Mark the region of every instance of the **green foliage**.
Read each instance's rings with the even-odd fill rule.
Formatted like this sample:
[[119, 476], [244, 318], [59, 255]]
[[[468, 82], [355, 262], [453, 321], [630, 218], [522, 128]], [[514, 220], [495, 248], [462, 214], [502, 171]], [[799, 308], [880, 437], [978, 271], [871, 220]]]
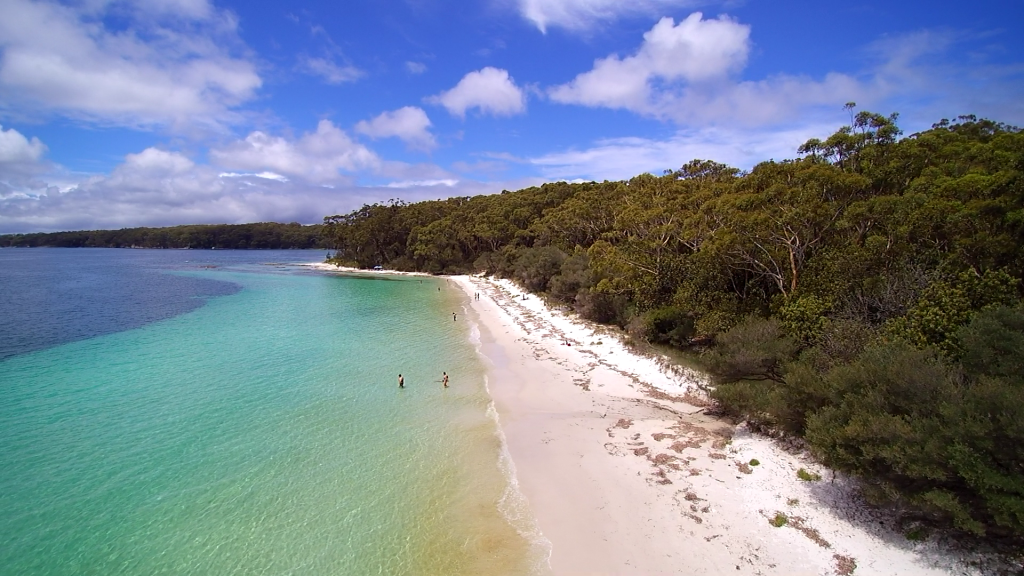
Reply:
[[980, 275], [970, 272], [961, 273], [952, 281], [937, 281], [925, 289], [916, 305], [904, 316], [893, 320], [890, 326], [891, 333], [919, 347], [936, 346], [947, 355], [956, 356], [960, 352], [961, 344], [956, 336], [957, 331], [978, 311], [992, 306], [1012, 304], [1017, 298], [1019, 281], [1003, 271], [989, 270]]
[[775, 516], [769, 520], [769, 524], [774, 527], [779, 528], [784, 526], [788, 523], [788, 519], [787, 515], [781, 512], [777, 512]]
[[717, 338], [717, 347], [702, 357], [705, 367], [719, 385], [745, 381], [763, 381], [782, 382], [782, 364], [793, 357], [798, 349], [798, 344], [791, 338], [785, 335], [778, 320], [751, 316]]
[[677, 307], [669, 306], [656, 309], [634, 318], [629, 327], [630, 333], [635, 337], [657, 344], [665, 344], [681, 348], [686, 347], [695, 333], [695, 325], [693, 317], [689, 312]]
[[828, 303], [814, 295], [807, 295], [794, 298], [788, 301], [779, 308], [778, 316], [786, 333], [801, 342], [811, 344], [818, 342], [823, 336], [827, 322], [826, 312], [831, 308]]
[[760, 465], [760, 464], [759, 460], [755, 459], [751, 459], [748, 464], [752, 466], [756, 466]]
[[799, 468], [797, 472], [797, 477], [801, 480], [809, 482], [812, 482], [821, 480], [821, 477], [818, 473], [810, 472], [803, 468]]
[[567, 255], [555, 246], [545, 246], [538, 248], [527, 248], [519, 251], [513, 270], [513, 278], [517, 280], [527, 289], [534, 292], [546, 292], [551, 279], [560, 273], [563, 264], [567, 259]]
[[160, 228], [132, 228], [117, 230], [107, 230], [6, 235], [0, 236], [0, 247], [76, 247], [194, 249], [305, 249], [326, 247], [321, 241], [322, 225], [304, 226], [299, 224], [257, 223], [234, 225], [191, 225]]
[[852, 365], [835, 369], [824, 376], [835, 391], [835, 402], [808, 418], [807, 438], [815, 452], [829, 465], [872, 479], [893, 496], [922, 506], [949, 518], [958, 528], [980, 534], [989, 530], [1024, 535], [1024, 371], [1024, 310], [992, 307], [979, 313], [968, 325], [959, 329], [956, 337], [963, 347], [961, 363], [949, 364], [932, 352], [915, 349], [899, 342], [867, 349]]
[[581, 291], [594, 285], [594, 274], [590, 267], [589, 258], [585, 252], [580, 252], [569, 257], [564, 260], [558, 273], [549, 280], [548, 288], [551, 295], [562, 302], [573, 303], [576, 297]]

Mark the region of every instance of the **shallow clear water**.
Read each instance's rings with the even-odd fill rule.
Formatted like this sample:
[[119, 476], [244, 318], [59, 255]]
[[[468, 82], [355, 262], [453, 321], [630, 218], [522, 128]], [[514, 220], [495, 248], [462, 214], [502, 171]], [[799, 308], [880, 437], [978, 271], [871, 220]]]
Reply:
[[[215, 252], [33, 249], [0, 251], [0, 340], [4, 341], [0, 381], [0, 574], [529, 574], [538, 563], [537, 546], [500, 512], [509, 488], [499, 460], [501, 450], [469, 324], [450, 315], [463, 307], [462, 296], [442, 279], [331, 277], [280, 263], [322, 260], [323, 252]], [[444, 369], [451, 375], [451, 388], [444, 391], [438, 381]], [[397, 389], [397, 373], [405, 374], [406, 390]]]

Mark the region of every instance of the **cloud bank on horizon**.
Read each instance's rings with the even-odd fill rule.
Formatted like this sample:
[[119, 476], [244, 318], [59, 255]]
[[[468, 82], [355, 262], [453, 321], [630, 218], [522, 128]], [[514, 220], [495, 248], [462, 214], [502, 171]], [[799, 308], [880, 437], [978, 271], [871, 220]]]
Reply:
[[1024, 123], [1024, 37], [1006, 26], [1024, 20], [1024, 6], [1012, 0], [980, 0], [969, 13], [951, 2], [864, 3], [824, 7], [810, 1], [783, 8], [755, 2], [676, 0], [492, 0], [473, 7], [454, 1], [315, 3], [299, 10], [286, 3], [257, 7], [231, 0], [97, 0], [69, 3], [52, 0], [0, 0], [0, 233], [224, 222], [293, 221], [308, 223], [370, 203], [399, 197], [409, 201], [496, 192], [557, 180], [618, 179], [675, 168], [694, 158], [712, 159], [746, 169], [763, 160], [790, 158], [804, 140], [829, 134], [849, 119], [841, 107], [849, 101], [882, 113], [897, 111], [908, 134], [943, 118], [971, 113], [1012, 124]]

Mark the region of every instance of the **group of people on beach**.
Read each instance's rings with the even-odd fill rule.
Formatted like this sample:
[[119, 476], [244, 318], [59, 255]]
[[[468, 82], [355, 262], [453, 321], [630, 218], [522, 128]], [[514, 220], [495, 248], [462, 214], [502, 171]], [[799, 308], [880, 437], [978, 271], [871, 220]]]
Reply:
[[[438, 381], [442, 383], [444, 388], [449, 388], [449, 377], [446, 372], [442, 372], [442, 379]], [[398, 388], [405, 388], [404, 382], [404, 378], [402, 374], [398, 374]]]

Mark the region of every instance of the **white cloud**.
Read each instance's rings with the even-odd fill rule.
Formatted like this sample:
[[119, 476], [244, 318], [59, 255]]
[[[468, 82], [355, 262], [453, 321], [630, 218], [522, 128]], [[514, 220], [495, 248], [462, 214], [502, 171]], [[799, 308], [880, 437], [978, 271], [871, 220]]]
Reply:
[[[200, 126], [215, 127], [238, 120], [234, 108], [253, 97], [262, 83], [238, 36], [236, 22], [230, 13], [217, 11], [202, 1], [176, 0], [131, 4], [126, 11], [120, 3], [64, 4], [43, 1], [5, 0], [0, 25], [0, 105], [7, 113], [27, 116], [57, 114], [101, 123], [139, 127], [166, 126], [178, 128]], [[115, 13], [126, 25], [115, 30], [104, 25], [104, 16]]]
[[268, 171], [289, 176], [298, 177], [310, 182], [327, 183], [342, 179], [341, 172], [351, 172], [376, 169], [382, 164], [377, 155], [361, 144], [354, 141], [343, 131], [328, 120], [321, 120], [315, 132], [304, 134], [301, 138], [293, 139], [270, 135], [260, 131], [254, 131], [244, 139], [210, 151], [210, 158], [217, 165], [229, 169], [253, 171]]
[[[516, 189], [539, 183], [537, 179], [507, 182], [485, 182], [455, 179], [436, 166], [383, 163], [381, 174], [395, 181], [375, 186], [361, 186], [340, 180], [327, 184], [268, 171], [253, 173], [220, 171], [213, 166], [198, 164], [179, 152], [148, 148], [136, 154], [131, 154], [109, 174], [81, 175], [69, 185], [57, 184], [53, 181], [64, 177], [56, 170], [17, 188], [7, 185], [0, 164], [0, 234], [41, 231], [103, 229], [142, 226], [163, 226], [194, 223], [241, 223], [266, 221], [316, 223], [329, 214], [347, 213], [366, 203], [381, 202], [396, 196], [396, 189], [406, 201], [493, 193], [505, 189]], [[314, 155], [318, 154], [314, 146], [305, 149]], [[300, 147], [297, 142], [290, 142], [293, 148]]]
[[549, 179], [620, 180], [646, 172], [660, 175], [665, 169], [676, 169], [692, 159], [706, 159], [724, 163], [742, 169], [749, 169], [759, 162], [771, 159], [779, 160], [796, 157], [796, 148], [811, 137], [822, 137], [833, 132], [837, 125], [828, 122], [802, 125], [783, 130], [774, 129], [759, 131], [713, 127], [683, 130], [664, 140], [633, 137], [600, 140], [588, 148], [553, 153], [525, 160], [530, 164], [540, 167], [543, 175]]
[[256, 173], [246, 173], [224, 172], [220, 173], [218, 176], [222, 178], [234, 178], [255, 177], [283, 182], [289, 182], [288, 178], [282, 175], [267, 171]]
[[157, 178], [184, 174], [195, 168], [194, 162], [179, 153], [170, 152], [151, 147], [138, 154], [128, 154], [123, 165], [119, 170], [125, 170], [139, 174], [145, 174]]
[[211, 17], [215, 12], [215, 10], [208, 0], [141, 0], [136, 2], [137, 8], [143, 8], [151, 14], [168, 15], [174, 15], [194, 19], [205, 19]]
[[429, 131], [431, 123], [426, 113], [419, 107], [407, 106], [396, 110], [383, 113], [368, 121], [361, 121], [354, 126], [356, 132], [375, 138], [397, 137], [407, 143], [410, 148], [425, 151], [429, 151], [436, 147], [436, 142], [434, 137]]
[[36, 137], [29, 139], [13, 128], [5, 130], [0, 124], [0, 167], [31, 165], [39, 163], [48, 148]]
[[524, 91], [517, 86], [506, 70], [489, 67], [466, 74], [455, 87], [438, 95], [428, 98], [428, 102], [442, 105], [453, 115], [464, 118], [467, 110], [477, 108], [483, 113], [488, 113], [498, 116], [508, 116], [526, 112], [526, 97]]
[[460, 180], [452, 179], [436, 179], [434, 180], [422, 180], [402, 181], [392, 182], [385, 185], [388, 188], [398, 188], [403, 189], [417, 187], [432, 187], [439, 186], [452, 187], [458, 184]]
[[881, 90], [881, 85], [867, 85], [849, 75], [830, 73], [820, 80], [801, 76], [779, 75], [756, 81], [739, 81], [734, 78], [745, 66], [750, 48], [750, 27], [724, 16], [707, 20], [697, 11], [677, 24], [670, 18], [663, 18], [648, 32], [636, 53], [623, 59], [615, 54], [596, 61], [592, 70], [580, 74], [569, 83], [549, 89], [548, 94], [555, 102], [628, 110], [646, 116], [688, 124], [724, 124], [753, 126], [782, 122], [804, 113], [808, 107], [822, 106], [839, 107], [847, 101], [875, 97]]
[[408, 72], [416, 75], [425, 73], [428, 69], [426, 64], [420, 62], [410, 61], [405, 62], [405, 67]]
[[316, 58], [305, 56], [299, 59], [299, 70], [305, 73], [322, 78], [326, 83], [334, 85], [356, 81], [364, 75], [363, 71], [351, 65], [339, 65], [329, 58]]
[[669, 17], [663, 18], [644, 34], [644, 41], [636, 54], [624, 58], [614, 55], [596, 61], [592, 70], [578, 75], [572, 82], [550, 89], [550, 97], [558, 102], [646, 111], [656, 105], [652, 100], [656, 81], [660, 83], [682, 81], [693, 83], [719, 79], [744, 67], [749, 50], [750, 28], [725, 16], [715, 19], [704, 20], [701, 13], [695, 12], [677, 24]]
[[516, 0], [520, 14], [535, 25], [542, 32], [546, 32], [548, 27], [557, 26], [576, 31], [588, 30], [596, 24], [635, 14], [662, 14], [673, 9], [692, 6], [703, 3], [696, 0]]

